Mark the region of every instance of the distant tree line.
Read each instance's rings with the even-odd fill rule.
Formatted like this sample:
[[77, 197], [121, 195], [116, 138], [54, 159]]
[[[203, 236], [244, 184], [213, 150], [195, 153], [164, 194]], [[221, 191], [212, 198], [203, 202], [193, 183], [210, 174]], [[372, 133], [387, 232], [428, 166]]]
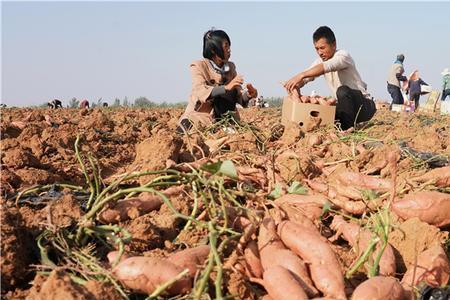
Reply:
[[[187, 104], [187, 102], [180, 102], [170, 103], [165, 101], [161, 103], [157, 103], [152, 101], [145, 97], [139, 97], [132, 101], [129, 100], [128, 97], [124, 97], [123, 99], [115, 98], [112, 104], [108, 105], [111, 107], [127, 107], [150, 108], [184, 108]], [[67, 105], [62, 104], [64, 107], [71, 108], [79, 108], [80, 104], [80, 100], [74, 97], [68, 101]], [[98, 107], [102, 107], [105, 102], [100, 98], [96, 101], [89, 101], [91, 108]], [[47, 102], [37, 106], [42, 108], [47, 107]]]
[[[131, 101], [125, 96], [122, 100], [119, 98], [115, 98], [112, 104], [108, 103], [110, 107], [126, 107], [149, 108], [184, 108], [187, 104], [187, 102], [167, 102], [165, 101], [160, 103], [154, 102], [145, 97], [139, 97], [132, 101]], [[281, 107], [283, 102], [283, 97], [268, 97], [263, 100], [268, 103], [270, 107]], [[68, 105], [63, 104], [64, 107], [73, 108], [79, 108], [81, 101], [74, 97], [66, 104]], [[102, 107], [104, 102], [102, 98], [100, 98], [96, 101], [89, 101], [91, 108], [97, 107]], [[37, 106], [42, 108], [47, 107], [47, 102]]]

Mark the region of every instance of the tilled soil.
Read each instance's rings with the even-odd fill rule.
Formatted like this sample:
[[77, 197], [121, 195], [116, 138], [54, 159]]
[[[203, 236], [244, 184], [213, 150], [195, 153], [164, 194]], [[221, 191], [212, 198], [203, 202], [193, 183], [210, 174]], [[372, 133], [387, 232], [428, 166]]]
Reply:
[[[249, 204], [267, 201], [267, 195], [279, 184], [283, 194], [292, 182], [315, 179], [332, 184], [336, 176], [344, 169], [384, 178], [392, 178], [393, 169], [386, 158], [393, 153], [398, 154], [396, 177], [398, 197], [419, 189], [437, 189], [433, 186], [422, 185], [410, 180], [434, 168], [449, 165], [450, 149], [450, 117], [418, 113], [410, 114], [380, 110], [371, 121], [354, 131], [342, 132], [329, 126], [305, 132], [294, 126], [280, 129], [280, 109], [246, 109], [241, 111], [242, 120], [259, 128], [259, 135], [245, 126], [235, 133], [226, 133], [220, 129], [214, 131], [208, 130], [187, 136], [175, 134], [177, 121], [183, 110], [167, 109], [131, 109], [119, 108], [82, 110], [74, 109], [2, 109], [0, 126], [1, 140], [1, 271], [2, 298], [10, 299], [121, 299], [115, 288], [105, 283], [90, 281], [83, 285], [74, 282], [63, 268], [54, 269], [48, 277], [38, 274], [39, 252], [36, 240], [43, 230], [75, 226], [84, 214], [83, 196], [68, 188], [49, 194], [43, 193], [16, 201], [17, 193], [33, 186], [60, 183], [83, 187], [87, 192], [86, 179], [75, 153], [74, 143], [80, 135], [80, 153], [90, 153], [98, 165], [103, 182], [109, 184], [126, 173], [159, 170], [178, 164], [230, 159], [239, 168], [239, 182], [252, 188], [253, 192], [246, 198]], [[166, 255], [179, 247], [192, 247], [207, 241], [208, 231], [197, 228], [182, 232], [185, 222], [174, 216], [167, 205], [163, 204], [160, 209], [146, 214], [130, 214], [131, 220], [120, 222], [119, 226], [129, 231], [133, 237], [124, 250], [139, 255]], [[388, 240], [396, 250], [398, 279], [421, 253], [435, 242], [448, 247], [448, 227], [439, 228], [416, 219], [397, 220]], [[250, 281], [241, 273], [228, 269], [224, 273], [226, 291], [239, 299], [257, 299], [265, 294], [264, 289]], [[357, 256], [344, 240], [340, 239], [332, 245], [344, 270], [348, 270]], [[193, 205], [192, 193], [186, 192], [170, 197], [172, 204], [181, 214], [190, 215]], [[153, 174], [126, 181], [127, 186], [141, 185], [158, 176]], [[365, 278], [365, 274], [346, 282], [349, 296], [357, 284]], [[106, 250], [99, 248], [97, 260], [106, 263]], [[323, 235], [330, 237], [331, 233], [326, 220], [320, 224], [324, 229]], [[439, 190], [448, 193], [449, 184], [444, 184]], [[94, 170], [86, 165], [88, 173]]]

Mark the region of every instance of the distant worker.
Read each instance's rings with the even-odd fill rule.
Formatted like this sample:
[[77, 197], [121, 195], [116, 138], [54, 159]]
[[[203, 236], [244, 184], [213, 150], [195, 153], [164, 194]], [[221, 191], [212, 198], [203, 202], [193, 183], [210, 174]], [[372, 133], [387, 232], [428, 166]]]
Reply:
[[192, 62], [190, 68], [192, 79], [192, 89], [190, 99], [184, 113], [179, 120], [179, 124], [177, 131], [181, 133], [190, 129], [195, 125], [209, 125], [216, 121], [221, 120], [227, 112], [239, 120], [236, 104], [240, 104], [244, 107], [248, 107], [249, 100], [258, 96], [257, 90], [249, 83], [246, 85], [247, 91], [243, 89], [244, 78], [237, 73], [235, 64], [229, 60], [231, 53], [231, 40], [225, 31], [212, 29], [206, 32], [203, 37], [203, 59]]
[[62, 102], [60, 100], [56, 99], [53, 100], [48, 102], [48, 104], [47, 104], [49, 108], [53, 109], [62, 108]]
[[108, 103], [105, 102], [101, 105], [104, 107], [108, 107]]
[[415, 70], [410, 76], [408, 82], [408, 88], [409, 100], [410, 102], [414, 102], [415, 108], [416, 111], [419, 106], [419, 102], [421, 93], [421, 85], [429, 85], [423, 81], [419, 76], [419, 74], [418, 70]]
[[80, 108], [85, 109], [89, 109], [90, 105], [89, 107], [89, 101], [87, 100], [82, 100], [80, 103]]
[[400, 81], [405, 82], [406, 85], [407, 78], [403, 75], [405, 71], [403, 65], [405, 57], [403, 54], [398, 54], [396, 60], [389, 70], [387, 81], [387, 89], [390, 94], [392, 98], [392, 104], [404, 104], [404, 99], [402, 94], [401, 89]]
[[443, 88], [441, 100], [444, 101], [448, 95], [449, 97], [450, 95], [450, 73], [448, 68], [445, 68], [441, 75], [443, 75]]

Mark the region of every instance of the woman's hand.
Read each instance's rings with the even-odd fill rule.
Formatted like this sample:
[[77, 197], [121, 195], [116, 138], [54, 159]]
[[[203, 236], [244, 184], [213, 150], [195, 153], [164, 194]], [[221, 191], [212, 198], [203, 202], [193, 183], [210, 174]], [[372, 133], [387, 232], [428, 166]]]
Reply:
[[256, 98], [258, 95], [257, 89], [250, 83], [249, 83], [246, 85], [247, 89], [247, 94], [249, 99], [254, 98]]
[[284, 86], [290, 94], [291, 93], [295, 90], [294, 89], [303, 87], [304, 85], [303, 78], [304, 80], [303, 74], [301, 73], [296, 75], [287, 81], [284, 85]]
[[242, 76], [240, 75], [236, 75], [229, 83], [225, 85], [225, 89], [226, 91], [230, 91], [235, 88], [240, 87], [241, 87], [244, 81]]

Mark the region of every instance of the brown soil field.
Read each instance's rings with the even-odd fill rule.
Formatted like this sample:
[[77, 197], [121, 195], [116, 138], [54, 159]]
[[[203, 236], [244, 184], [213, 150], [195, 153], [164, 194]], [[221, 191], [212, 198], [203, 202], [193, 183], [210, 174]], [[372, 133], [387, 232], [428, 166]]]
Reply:
[[[314, 126], [305, 131], [295, 125], [284, 127], [280, 124], [281, 108], [251, 108], [240, 110], [241, 124], [228, 120], [186, 135], [176, 134], [177, 122], [183, 111], [176, 109], [97, 108], [88, 110], [74, 109], [29, 109], [1, 108], [1, 299], [145, 299], [156, 288], [136, 288], [118, 275], [124, 262], [108, 261], [107, 254], [118, 249], [128, 257], [136, 256], [171, 261], [172, 254], [180, 250], [208, 244], [211, 252], [196, 264], [196, 276], [183, 275], [190, 283], [187, 291], [170, 293], [171, 288], [163, 288], [151, 299], [213, 299], [224, 297], [231, 299], [268, 299], [265, 278], [253, 270], [246, 253], [262, 240], [260, 232], [264, 218], [272, 218], [276, 226], [287, 220], [314, 234], [331, 249], [341, 269], [345, 297], [350, 299], [355, 289], [382, 269], [370, 253], [366, 261], [354, 267], [364, 249], [358, 249], [334, 223], [340, 217], [370, 233], [377, 250], [387, 241], [395, 256], [395, 272], [389, 275], [401, 281], [405, 273], [421, 268], [420, 254], [436, 246], [442, 247], [446, 255], [432, 260], [433, 272], [412, 285], [402, 281], [405, 294], [420, 296], [424, 284], [436, 287], [449, 284], [450, 174], [450, 116], [420, 113], [410, 114], [379, 110], [372, 120], [345, 132], [331, 126]], [[281, 234], [284, 245], [305, 261], [306, 270], [318, 291], [312, 298], [340, 299], [321, 287], [312, 274], [317, 267], [302, 254], [291, 248]], [[129, 271], [130, 281], [151, 280], [148, 274], [135, 275], [140, 265]], [[148, 266], [147, 272], [163, 277], [170, 271]], [[262, 249], [256, 245], [256, 258]], [[154, 285], [161, 287], [167, 280]]]

